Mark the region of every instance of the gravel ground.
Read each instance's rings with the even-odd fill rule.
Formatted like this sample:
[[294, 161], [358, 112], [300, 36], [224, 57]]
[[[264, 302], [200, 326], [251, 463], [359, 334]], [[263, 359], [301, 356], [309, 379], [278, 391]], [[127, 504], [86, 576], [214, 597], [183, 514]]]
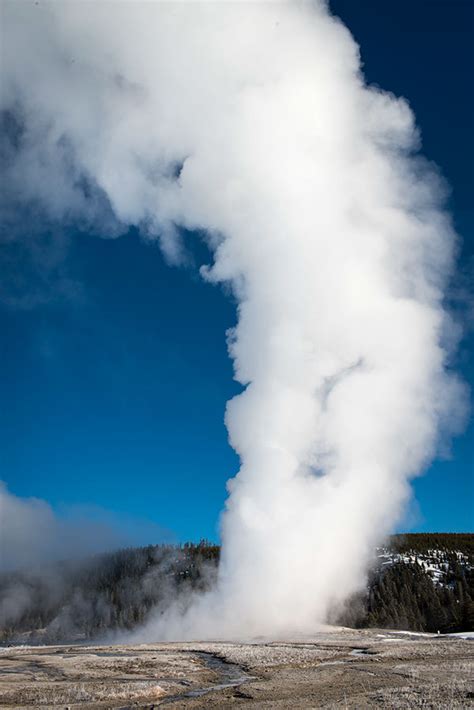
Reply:
[[0, 650], [0, 708], [79, 708], [86, 710], [171, 707], [180, 708], [340, 708], [474, 708], [474, 641], [448, 637], [404, 635], [383, 631], [339, 629], [315, 634], [313, 638], [253, 643], [169, 643], [144, 645], [11, 647]]

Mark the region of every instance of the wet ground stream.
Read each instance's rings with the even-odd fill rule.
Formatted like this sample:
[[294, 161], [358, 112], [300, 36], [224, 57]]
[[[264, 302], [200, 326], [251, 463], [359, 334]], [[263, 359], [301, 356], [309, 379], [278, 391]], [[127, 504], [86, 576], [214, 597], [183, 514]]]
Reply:
[[232, 687], [237, 687], [255, 678], [244, 671], [242, 667], [236, 664], [228, 662], [216, 655], [208, 652], [199, 652], [192, 655], [197, 655], [204, 663], [208, 670], [215, 672], [218, 677], [218, 682], [212, 685], [199, 688], [195, 688], [186, 692], [169, 696], [160, 702], [160, 706], [178, 701], [182, 701], [188, 698], [193, 698], [200, 697], [214, 691], [222, 690]]

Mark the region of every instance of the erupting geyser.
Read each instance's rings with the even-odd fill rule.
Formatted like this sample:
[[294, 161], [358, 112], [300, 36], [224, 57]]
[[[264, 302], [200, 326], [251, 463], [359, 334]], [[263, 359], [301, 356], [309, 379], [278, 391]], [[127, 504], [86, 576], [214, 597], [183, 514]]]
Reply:
[[435, 171], [416, 155], [420, 140], [407, 102], [363, 83], [357, 46], [346, 27], [320, 2], [207, 3], [3, 3], [4, 49], [2, 108], [14, 123], [7, 155], [9, 189], [40, 207], [47, 218], [64, 223], [80, 218], [108, 237], [136, 224], [148, 239], [159, 239], [167, 259], [180, 260], [179, 227], [200, 231], [213, 250], [214, 264], [202, 269], [203, 278], [230, 285], [238, 301], [238, 323], [227, 339], [237, 379], [246, 389], [227, 404], [226, 420], [231, 442], [241, 459], [241, 470], [229, 484], [229, 496], [222, 522], [222, 559], [216, 589], [192, 601], [185, 614], [173, 608], [146, 631], [150, 637], [196, 637], [288, 634], [313, 630], [362, 585], [373, 547], [394, 525], [409, 494], [409, 478], [419, 473], [434, 454], [441, 424], [455, 413], [463, 388], [446, 370], [447, 346], [455, 337], [443, 304], [443, 291], [452, 266], [455, 236], [443, 207], [443, 190]]

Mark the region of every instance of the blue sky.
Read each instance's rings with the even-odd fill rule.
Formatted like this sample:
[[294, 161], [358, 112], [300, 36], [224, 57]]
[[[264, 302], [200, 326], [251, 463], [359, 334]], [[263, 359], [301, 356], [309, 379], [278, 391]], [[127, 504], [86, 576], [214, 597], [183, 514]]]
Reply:
[[[34, 284], [35, 294], [47, 291], [47, 299], [31, 295], [27, 308], [13, 305], [8, 297], [0, 303], [2, 407], [0, 411], [0, 443], [2, 475], [14, 495], [42, 497], [60, 511], [76, 505], [103, 508], [120, 516], [152, 521], [179, 539], [217, 538], [217, 520], [225, 498], [225, 481], [237, 472], [238, 460], [229, 446], [223, 420], [225, 402], [238, 391], [226, 352], [225, 331], [235, 323], [234, 305], [225, 292], [201, 281], [197, 268], [209, 258], [195, 235], [184, 235], [192, 260], [186, 268], [168, 268], [158, 248], [143, 243], [133, 230], [124, 237], [106, 240], [80, 232], [54, 235], [58, 244], [68, 243], [57, 264], [46, 264], [33, 276], [29, 259], [3, 252], [2, 272], [9, 273], [8, 290]], [[452, 187], [451, 208], [457, 228], [464, 240], [459, 259], [460, 273], [453, 285], [453, 299], [474, 272], [472, 189], [473, 144], [472, 140], [473, 110], [470, 83], [473, 61], [470, 39], [473, 5], [459, 0], [404, 0], [396, 2], [334, 0], [331, 4], [360, 42], [367, 80], [409, 99], [421, 128], [425, 154], [438, 164]], [[454, 442], [450, 459], [435, 462], [425, 476], [414, 481], [415, 501], [401, 527], [414, 530], [473, 530], [473, 425]], [[474, 327], [472, 307], [469, 327], [453, 365], [467, 381], [474, 382]], [[469, 322], [469, 306], [455, 301], [457, 313]]]

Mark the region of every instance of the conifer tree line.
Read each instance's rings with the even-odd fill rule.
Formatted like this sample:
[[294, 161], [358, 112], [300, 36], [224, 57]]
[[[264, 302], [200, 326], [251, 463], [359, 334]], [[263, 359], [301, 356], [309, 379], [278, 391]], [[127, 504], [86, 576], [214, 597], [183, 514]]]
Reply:
[[474, 569], [459, 563], [456, 557], [448, 558], [448, 568], [444, 584], [436, 584], [419, 563], [398, 562], [389, 567], [372, 571], [367, 594], [362, 597], [362, 604], [357, 599], [351, 624], [351, 613], [346, 611], [341, 620], [357, 627], [372, 627], [437, 633], [449, 633], [474, 630]]
[[392, 536], [389, 541], [388, 548], [398, 553], [405, 553], [412, 552], [425, 553], [430, 550], [436, 550], [442, 552], [461, 552], [468, 556], [474, 556], [474, 533], [406, 533]]
[[[36, 569], [0, 573], [0, 642], [59, 642], [99, 638], [110, 639], [114, 634], [133, 629], [146, 622], [154, 614], [160, 614], [173, 601], [179, 600], [184, 609], [192, 592], [207, 590], [216, 580], [220, 547], [204, 540], [197, 544], [189, 543], [178, 546], [165, 545], [126, 549], [93, 557], [79, 562], [63, 562]], [[411, 534], [392, 537], [383, 552], [391, 558], [375, 566], [371, 572], [366, 590], [349, 601], [344, 612], [334, 621], [350, 626], [448, 633], [474, 629], [474, 534]], [[432, 570], [441, 570], [437, 577]]]

